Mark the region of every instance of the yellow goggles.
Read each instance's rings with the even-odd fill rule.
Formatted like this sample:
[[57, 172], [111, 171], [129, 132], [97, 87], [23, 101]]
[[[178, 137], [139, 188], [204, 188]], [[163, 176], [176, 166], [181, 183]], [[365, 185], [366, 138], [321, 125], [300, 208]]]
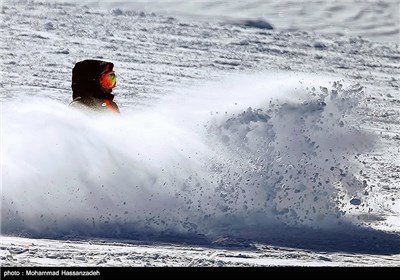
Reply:
[[107, 90], [113, 89], [116, 85], [116, 76], [114, 71], [110, 71], [105, 73], [100, 77], [100, 83], [103, 88]]

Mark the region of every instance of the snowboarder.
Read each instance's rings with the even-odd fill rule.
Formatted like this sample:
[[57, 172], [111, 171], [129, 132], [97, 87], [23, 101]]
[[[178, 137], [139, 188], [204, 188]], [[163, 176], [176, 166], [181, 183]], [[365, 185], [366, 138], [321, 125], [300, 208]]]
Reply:
[[116, 86], [116, 76], [113, 70], [114, 64], [110, 62], [95, 60], [84, 60], [76, 63], [72, 71], [72, 88], [73, 94], [72, 96], [73, 100], [70, 104], [71, 107], [98, 112], [108, 112], [119, 113], [118, 105], [113, 101], [114, 97], [112, 93], [113, 88]]

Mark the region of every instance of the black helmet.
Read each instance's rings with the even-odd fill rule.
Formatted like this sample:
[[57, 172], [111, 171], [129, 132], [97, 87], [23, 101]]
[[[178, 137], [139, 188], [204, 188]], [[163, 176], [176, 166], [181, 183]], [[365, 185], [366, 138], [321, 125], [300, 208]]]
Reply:
[[112, 100], [114, 97], [110, 90], [107, 92], [103, 89], [100, 83], [100, 78], [104, 73], [109, 72], [113, 70], [114, 64], [110, 62], [103, 61], [97, 60], [84, 60], [76, 63], [72, 71], [72, 83], [73, 99], [80, 97], [84, 98], [87, 97], [93, 97]]

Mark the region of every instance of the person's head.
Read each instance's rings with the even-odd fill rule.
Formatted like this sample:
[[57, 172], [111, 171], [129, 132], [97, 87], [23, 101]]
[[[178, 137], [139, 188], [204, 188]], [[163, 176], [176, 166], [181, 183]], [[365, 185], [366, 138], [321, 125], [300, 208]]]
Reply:
[[103, 61], [97, 60], [84, 60], [76, 63], [72, 71], [72, 83], [73, 99], [80, 97], [84, 98], [87, 97], [94, 97], [104, 99], [108, 99], [112, 100], [114, 97], [112, 93], [112, 89], [116, 86], [116, 79], [115, 74], [113, 70], [114, 64], [110, 62]]

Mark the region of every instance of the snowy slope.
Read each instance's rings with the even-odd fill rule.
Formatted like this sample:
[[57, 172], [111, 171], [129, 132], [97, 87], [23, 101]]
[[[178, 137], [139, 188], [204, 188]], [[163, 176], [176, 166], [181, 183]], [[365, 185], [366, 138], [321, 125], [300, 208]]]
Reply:
[[[398, 265], [400, 250], [400, 182], [399, 47], [394, 43], [371, 42], [362, 38], [315, 35], [301, 31], [289, 32], [261, 29], [233, 24], [177, 19], [151, 13], [116, 8], [107, 10], [65, 3], [52, 4], [33, 1], [8, 1], [3, 5], [1, 17], [2, 167], [1, 258], [4, 265], [335, 265]], [[66, 107], [71, 99], [70, 80], [73, 63], [86, 58], [98, 58], [113, 61], [118, 74], [117, 101], [123, 114], [120, 118], [85, 116]]]
[[[400, 42], [400, 1], [396, 0], [306, 0], [299, 1], [281, 0], [243, 0], [239, 1], [223, 0], [218, 1], [206, 0], [196, 1], [174, 0], [138, 0], [134, 1], [106, 0], [93, 1], [89, 0], [75, 1], [92, 7], [109, 9], [120, 8], [127, 10], [141, 10], [149, 13], [154, 12], [169, 16], [187, 19], [192, 19], [223, 23], [256, 25], [266, 28], [273, 28], [279, 31], [304, 31], [337, 36], [358, 36], [379, 42]], [[65, 2], [65, 0], [53, 0], [51, 1]]]
[[21, 238], [2, 237], [2, 248], [0, 252], [3, 266], [79, 266], [123, 267], [152, 266], [282, 266], [340, 266], [344, 267], [351, 266], [399, 266], [398, 256], [361, 254], [337, 251], [333, 252], [316, 251], [307, 249], [296, 249], [287, 247], [255, 244], [254, 248], [248, 249], [227, 248], [193, 245], [192, 246], [173, 244], [134, 242], [125, 240], [118, 240], [65, 241]]

